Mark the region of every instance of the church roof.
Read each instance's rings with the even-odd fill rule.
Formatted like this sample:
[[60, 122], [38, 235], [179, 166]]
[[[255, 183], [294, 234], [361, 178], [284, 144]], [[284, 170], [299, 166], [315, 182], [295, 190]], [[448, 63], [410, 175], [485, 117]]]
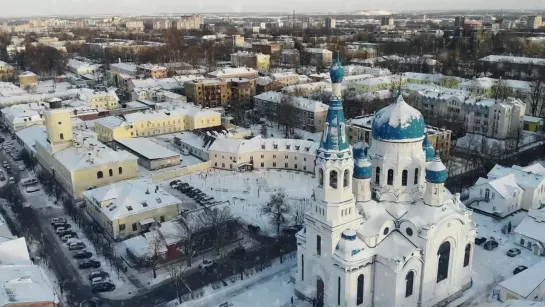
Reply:
[[429, 140], [428, 135], [426, 134], [422, 145], [425, 152], [426, 158], [426, 162], [430, 162], [434, 160], [435, 154], [436, 154], [435, 149]]
[[447, 180], [448, 174], [448, 172], [445, 166], [442, 162], [438, 154], [436, 152], [436, 155], [433, 161], [429, 163], [426, 167], [426, 179], [428, 182], [435, 183], [443, 183]]
[[377, 254], [386, 259], [397, 261], [403, 261], [407, 258], [413, 253], [419, 249], [406, 238], [401, 234], [397, 231], [393, 231], [384, 239], [380, 242], [377, 248]]

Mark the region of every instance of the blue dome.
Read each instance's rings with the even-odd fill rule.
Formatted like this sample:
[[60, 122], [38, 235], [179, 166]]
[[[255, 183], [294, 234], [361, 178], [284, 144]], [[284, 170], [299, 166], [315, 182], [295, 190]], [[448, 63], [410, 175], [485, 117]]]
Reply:
[[368, 161], [367, 156], [367, 145], [361, 141], [354, 145], [353, 149], [354, 165], [354, 172], [353, 177], [360, 179], [366, 179], [371, 178], [372, 174], [372, 164]]
[[425, 130], [425, 124], [421, 113], [417, 110], [406, 103], [400, 92], [393, 103], [377, 112], [373, 118], [372, 129], [372, 135], [374, 139], [385, 141], [400, 141], [419, 140], [423, 139]]
[[342, 66], [339, 55], [337, 55], [337, 59], [336, 60], [330, 68], [329, 71], [332, 84], [333, 83], [340, 83], [343, 81], [344, 73], [344, 69]]
[[445, 183], [448, 177], [448, 171], [445, 166], [442, 162], [438, 154], [437, 153], [433, 161], [429, 163], [426, 167], [426, 181], [433, 183]]
[[426, 135], [422, 145], [425, 152], [426, 160], [426, 162], [430, 162], [434, 160], [435, 154], [435, 150], [433, 146], [429, 140], [427, 134]]

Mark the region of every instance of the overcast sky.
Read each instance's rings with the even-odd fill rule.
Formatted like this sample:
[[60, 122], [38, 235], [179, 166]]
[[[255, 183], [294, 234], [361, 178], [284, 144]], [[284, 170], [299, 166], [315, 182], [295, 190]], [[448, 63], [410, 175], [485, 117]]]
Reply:
[[386, 10], [390, 11], [411, 10], [439, 10], [462, 9], [528, 9], [532, 10], [545, 9], [545, 0], [539, 0], [415, 0], [266, 0], [0, 0], [0, 17], [12, 17], [38, 15], [81, 15], [104, 14], [152, 14], [156, 13], [231, 12], [288, 12], [294, 10], [302, 12], [326, 12], [333, 13], [348, 12], [360, 10]]

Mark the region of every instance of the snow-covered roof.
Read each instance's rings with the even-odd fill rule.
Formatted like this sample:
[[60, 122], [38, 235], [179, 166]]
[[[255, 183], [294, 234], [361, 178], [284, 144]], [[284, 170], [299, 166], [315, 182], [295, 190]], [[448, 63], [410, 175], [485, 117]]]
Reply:
[[323, 54], [332, 54], [332, 51], [322, 48], [307, 48], [303, 50], [308, 53]]
[[521, 296], [526, 298], [539, 286], [545, 281], [545, 261], [543, 261], [531, 267], [499, 283], [499, 286], [504, 288]]
[[243, 67], [240, 67], [236, 68], [223, 68], [219, 70], [208, 73], [208, 74], [217, 78], [221, 78], [236, 75], [247, 75], [252, 74], [256, 76], [258, 75], [258, 73], [255, 69], [251, 68]]
[[96, 120], [95, 119], [95, 124], [99, 124], [105, 127], [113, 129], [114, 128], [120, 127], [121, 125], [125, 123], [125, 121], [123, 118], [116, 116], [109, 116], [107, 117], [100, 118]]
[[226, 138], [222, 136], [219, 136], [209, 149], [210, 151], [227, 152], [240, 154], [245, 153], [264, 151], [277, 151], [290, 152], [288, 151], [297, 152], [307, 152], [314, 155], [320, 143], [305, 140], [285, 139], [264, 139], [259, 136], [253, 138], [249, 140], [243, 139], [236, 139]]
[[50, 281], [42, 268], [36, 265], [0, 265], [0, 306], [39, 302], [56, 302], [57, 300]]
[[523, 115], [523, 120], [526, 122], [540, 123], [544, 123], [545, 121], [545, 119], [543, 118], [533, 116], [525, 115], [524, 117]]
[[510, 168], [499, 165], [495, 165], [492, 169], [486, 176], [490, 179], [495, 179], [504, 177], [510, 174], [514, 174], [516, 178], [516, 182], [525, 189], [528, 188], [536, 188], [544, 181], [545, 177], [545, 169], [540, 165], [536, 166], [535, 164], [526, 167], [514, 166]]
[[[460, 83], [460, 87], [464, 89], [476, 88], [489, 89], [491, 88], [499, 82], [499, 79], [497, 79], [486, 77], [477, 78]], [[506, 87], [528, 92], [531, 89], [530, 82], [526, 81], [506, 79], [502, 79], [502, 81]]]
[[393, 231], [384, 239], [379, 243], [376, 249], [377, 254], [386, 259], [403, 262], [414, 252], [418, 249], [417, 247], [401, 234], [397, 231]]
[[124, 115], [126, 121], [132, 123], [137, 123], [143, 121], [150, 121], [157, 120], [179, 116], [189, 116], [194, 118], [204, 116], [220, 116], [220, 113], [212, 110], [206, 109], [202, 109], [198, 107], [188, 104], [183, 103], [179, 103], [177, 108], [171, 109], [159, 109], [154, 111], [150, 110], [142, 112], [137, 112]]
[[45, 143], [47, 139], [47, 134], [46, 129], [44, 125], [37, 125], [22, 129], [16, 132], [17, 137], [22, 140], [24, 144], [34, 151], [34, 146], [36, 141], [40, 140]]
[[477, 187], [482, 184], [488, 184], [495, 190], [499, 193], [502, 198], [508, 198], [512, 197], [515, 191], [520, 192], [523, 190], [517, 183], [516, 175], [510, 174], [496, 179], [488, 180], [490, 179], [479, 178], [474, 186]]
[[297, 108], [311, 112], [323, 112], [328, 110], [328, 106], [321, 102], [322, 101], [313, 100], [301, 97], [290, 96], [282, 93], [274, 92], [266, 92], [261, 94], [254, 97], [254, 99], [258, 99], [269, 102], [276, 103], [281, 103], [283, 97], [291, 97], [293, 102], [293, 106]]
[[539, 66], [545, 65], [545, 59], [541, 58], [518, 57], [514, 56], [491, 55], [490, 55], [480, 59], [481, 61], [494, 62], [505, 62], [519, 64], [524, 64], [541, 65]]
[[527, 215], [522, 221], [515, 229], [514, 231], [519, 234], [526, 237], [533, 239], [539, 242], [545, 242], [545, 222], [538, 221], [533, 217]]
[[0, 242], [0, 265], [25, 265], [32, 264], [28, 251], [26, 241], [24, 237], [13, 239], [8, 241]]
[[158, 159], [164, 159], [179, 156], [179, 154], [168, 149], [146, 138], [125, 138], [123, 139], [116, 139], [116, 143], [117, 142], [133, 151], [146, 158], [151, 160]]
[[148, 178], [119, 182], [106, 186], [83, 192], [84, 197], [99, 207], [104, 214], [111, 220], [116, 220], [121, 218], [167, 207], [181, 205], [182, 201], [167, 192], [155, 184]]

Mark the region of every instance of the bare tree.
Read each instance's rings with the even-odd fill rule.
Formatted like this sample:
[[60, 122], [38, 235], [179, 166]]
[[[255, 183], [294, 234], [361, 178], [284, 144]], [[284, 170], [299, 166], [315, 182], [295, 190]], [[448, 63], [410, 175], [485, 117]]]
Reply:
[[278, 235], [280, 235], [281, 227], [287, 224], [289, 220], [289, 214], [291, 213], [291, 209], [287, 202], [287, 195], [284, 189], [279, 189], [278, 191], [271, 195], [268, 203], [261, 208], [261, 212], [269, 217], [270, 222], [276, 229]]
[[192, 264], [192, 258], [197, 255], [199, 248], [199, 242], [197, 234], [198, 229], [195, 222], [189, 218], [184, 219], [184, 221], [176, 225], [180, 225], [180, 235], [179, 239], [181, 243], [180, 252], [182, 256], [186, 259], [187, 266], [190, 267]]
[[146, 261], [152, 269], [153, 273], [153, 279], [157, 278], [157, 273], [156, 271], [161, 260], [162, 256], [162, 251], [165, 246], [164, 239], [158, 230], [150, 232], [151, 236], [148, 240], [146, 250]]
[[530, 112], [532, 116], [541, 116], [541, 112], [542, 106], [545, 101], [545, 85], [540, 77], [538, 77], [533, 79], [530, 83], [529, 104], [530, 102]]
[[303, 225], [305, 217], [305, 214], [309, 207], [309, 203], [308, 203], [307, 199], [302, 199], [294, 202], [291, 211], [292, 209], [291, 215], [295, 225]]
[[296, 123], [296, 110], [294, 106], [295, 101], [293, 96], [284, 96], [278, 106], [276, 112], [278, 125], [283, 126], [285, 131], [285, 138], [289, 138], [290, 135]]
[[222, 207], [220, 208], [206, 209], [199, 215], [199, 219], [203, 226], [208, 229], [212, 237], [214, 248], [217, 254], [221, 255], [223, 251], [223, 248], [232, 233], [237, 231], [236, 221], [233, 216], [229, 207]]
[[496, 100], [503, 100], [507, 99], [510, 95], [511, 93], [511, 89], [507, 87], [507, 85], [505, 81], [501, 78], [499, 78], [492, 87], [492, 97]]
[[169, 264], [166, 268], [170, 277], [171, 281], [175, 287], [177, 299], [179, 304], [183, 303], [182, 302], [182, 295], [181, 290], [184, 286], [185, 285], [184, 280], [184, 274], [188, 267], [183, 264], [183, 262], [176, 262], [178, 263], [173, 263]]

